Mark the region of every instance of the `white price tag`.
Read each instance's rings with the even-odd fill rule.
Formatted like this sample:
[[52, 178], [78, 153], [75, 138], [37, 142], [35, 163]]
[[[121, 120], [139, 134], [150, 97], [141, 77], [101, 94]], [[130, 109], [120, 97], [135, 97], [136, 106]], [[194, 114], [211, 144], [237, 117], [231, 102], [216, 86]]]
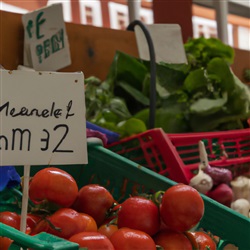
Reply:
[[87, 151], [86, 128], [84, 85], [84, 78], [83, 73], [70, 73], [42, 72], [20, 70], [12, 71], [0, 70], [0, 166], [9, 165], [33, 165], [56, 164], [83, 164], [87, 163]]
[[30, 67], [40, 71], [55, 71], [65, 67], [71, 64], [71, 60], [68, 41], [65, 25], [63, 18], [62, 4], [55, 4], [50, 6], [42, 8], [33, 12], [28, 13], [23, 15], [22, 18], [25, 33], [24, 40], [24, 66]]
[[[175, 63], [187, 63], [187, 60], [184, 48], [180, 26], [177, 24], [154, 24], [152, 25], [146, 25], [146, 29], [147, 28], [151, 36], [154, 45], [156, 60], [156, 62]], [[135, 31], [137, 44], [140, 58], [146, 60], [150, 60], [148, 43], [142, 30], [139, 26], [135, 26]]]

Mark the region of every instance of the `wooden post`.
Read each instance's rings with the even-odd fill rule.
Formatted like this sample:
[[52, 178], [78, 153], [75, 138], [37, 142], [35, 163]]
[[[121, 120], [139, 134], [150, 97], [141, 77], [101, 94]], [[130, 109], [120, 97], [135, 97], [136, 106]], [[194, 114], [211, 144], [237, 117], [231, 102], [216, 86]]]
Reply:
[[180, 1], [172, 0], [153, 0], [153, 6], [154, 19], [154, 23], [167, 23], [171, 24], [172, 23], [179, 24], [181, 27], [182, 31], [183, 41], [186, 42], [188, 38], [189, 38], [193, 37], [192, 18], [192, 0], [184, 0]]
[[26, 224], [27, 216], [28, 206], [29, 192], [29, 188], [30, 170], [30, 165], [25, 165], [24, 168], [24, 173], [23, 190], [22, 203], [21, 216], [21, 220], [20, 231], [25, 233], [26, 232], [26, 228], [27, 222]]

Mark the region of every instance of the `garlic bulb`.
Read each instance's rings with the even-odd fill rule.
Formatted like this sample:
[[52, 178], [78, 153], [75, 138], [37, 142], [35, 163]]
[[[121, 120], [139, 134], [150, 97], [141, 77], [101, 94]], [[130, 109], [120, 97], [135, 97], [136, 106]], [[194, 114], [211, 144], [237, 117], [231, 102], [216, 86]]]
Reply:
[[193, 177], [190, 181], [189, 185], [193, 187], [198, 191], [201, 193], [205, 194], [206, 193], [210, 190], [211, 190], [213, 186], [213, 182], [212, 178], [208, 175], [200, 168], [198, 174]]
[[231, 203], [231, 208], [235, 211], [247, 217], [249, 217], [250, 208], [250, 204], [248, 200], [241, 198], [239, 199], [238, 199]]
[[234, 195], [234, 200], [236, 200], [242, 198], [243, 198], [249, 201], [250, 203], [250, 179], [245, 176], [238, 176], [230, 182]]

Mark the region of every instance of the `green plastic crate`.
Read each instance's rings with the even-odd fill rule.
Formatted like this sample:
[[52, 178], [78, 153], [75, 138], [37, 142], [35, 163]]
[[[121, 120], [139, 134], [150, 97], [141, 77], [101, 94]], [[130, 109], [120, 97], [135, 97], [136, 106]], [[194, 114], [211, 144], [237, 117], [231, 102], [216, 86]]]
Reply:
[[[121, 156], [97, 144], [88, 144], [88, 159], [89, 163], [87, 165], [57, 166], [69, 172], [76, 180], [80, 187], [88, 183], [97, 183], [103, 185], [108, 188], [113, 195], [118, 201], [122, 201], [130, 195], [136, 192], [151, 192], [161, 190], [165, 190], [177, 183], [167, 178]], [[250, 250], [250, 220], [213, 200], [207, 197], [202, 195], [205, 205], [205, 213], [199, 226], [209, 231], [223, 239], [218, 249], [222, 250], [224, 245], [228, 242], [236, 245], [241, 250]], [[61, 242], [61, 248], [56, 248], [58, 244], [52, 241], [50, 247], [42, 245], [50, 235], [46, 234], [40, 234], [35, 237], [28, 236], [20, 232], [16, 236], [16, 231], [8, 226], [8, 237], [14, 239], [16, 244], [24, 247], [32, 247], [34, 249], [78, 249], [77, 245], [66, 246], [69, 241], [65, 241], [65, 248]], [[35, 166], [31, 168], [31, 177], [39, 170], [46, 166]], [[0, 224], [0, 235], [6, 235], [6, 227]], [[22, 168], [16, 167], [20, 174], [22, 174]]]

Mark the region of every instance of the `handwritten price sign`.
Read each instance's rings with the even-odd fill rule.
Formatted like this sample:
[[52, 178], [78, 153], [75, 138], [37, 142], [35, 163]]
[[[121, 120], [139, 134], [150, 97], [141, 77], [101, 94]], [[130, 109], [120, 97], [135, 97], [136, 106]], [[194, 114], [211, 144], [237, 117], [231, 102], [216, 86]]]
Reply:
[[35, 69], [36, 70], [51, 71], [55, 71], [65, 67], [71, 64], [71, 60], [67, 35], [64, 21], [63, 16], [62, 3], [51, 5], [23, 15], [22, 18], [24, 29], [24, 65]]
[[84, 87], [84, 78], [82, 73], [63, 73], [20, 71], [14, 71], [0, 70], [0, 165], [32, 165], [55, 164], [82, 164], [87, 163], [85, 106]]

